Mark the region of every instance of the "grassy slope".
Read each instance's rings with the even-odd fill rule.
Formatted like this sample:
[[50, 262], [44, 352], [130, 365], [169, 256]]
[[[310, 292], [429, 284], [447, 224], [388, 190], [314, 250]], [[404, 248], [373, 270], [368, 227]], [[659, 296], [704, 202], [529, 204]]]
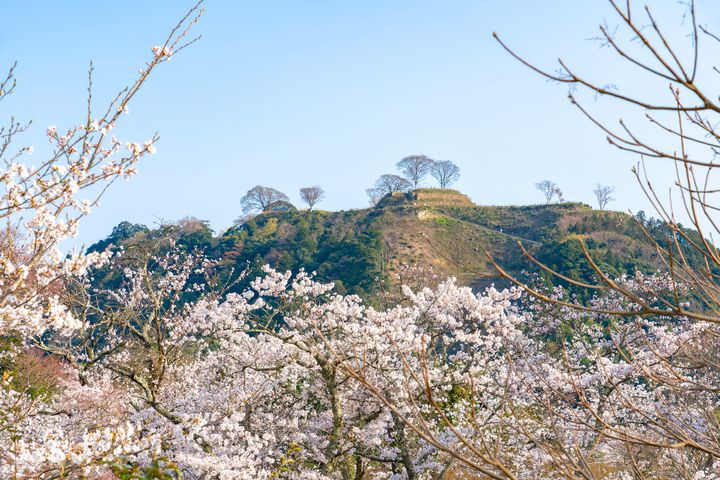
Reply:
[[[279, 269], [316, 271], [321, 281], [338, 281], [338, 291], [367, 294], [384, 289], [403, 265], [430, 267], [440, 276], [456, 276], [461, 283], [481, 287], [500, 280], [488, 259], [486, 252], [511, 273], [518, 274], [524, 270], [533, 270], [532, 264], [523, 257], [517, 245], [518, 240], [539, 258], [561, 273], [588, 281], [594, 281], [592, 272], [584, 260], [578, 244], [573, 239], [583, 237], [600, 265], [613, 276], [640, 270], [651, 271], [664, 267], [634, 218], [624, 213], [592, 210], [589, 206], [573, 203], [525, 206], [477, 206], [464, 195], [454, 190], [422, 189], [407, 194], [397, 194], [385, 198], [374, 208], [335, 212], [321, 211], [292, 211], [261, 214], [239, 227], [231, 228], [221, 236], [215, 238], [207, 227], [179, 230], [179, 243], [189, 249], [202, 248], [212, 257], [219, 258], [226, 272], [243, 270], [249, 263], [253, 269], [266, 262]], [[659, 238], [666, 234], [660, 225], [650, 223], [645, 225]], [[117, 243], [112, 237], [97, 244]]]
[[499, 277], [486, 256], [486, 251], [509, 271], [516, 274], [533, 266], [522, 256], [517, 244], [518, 240], [540, 258], [563, 273], [591, 279], [592, 273], [582, 260], [578, 245], [571, 240], [580, 236], [585, 238], [598, 261], [614, 275], [632, 272], [636, 269], [650, 271], [663, 267], [634, 219], [629, 214], [594, 210], [585, 205], [572, 203], [526, 206], [477, 206], [461, 193], [452, 190], [423, 189], [407, 194], [399, 194], [383, 199], [376, 208], [341, 212], [310, 212], [304, 211], [264, 214], [240, 229], [251, 233], [235, 235], [235, 243], [246, 253], [236, 256], [234, 262], [248, 261], [259, 256], [281, 268], [297, 269], [302, 265], [319, 272], [322, 280], [339, 280], [351, 291], [369, 291], [382, 278], [393, 278], [401, 264], [430, 267], [441, 276], [455, 276], [464, 284], [482, 286], [498, 281]]

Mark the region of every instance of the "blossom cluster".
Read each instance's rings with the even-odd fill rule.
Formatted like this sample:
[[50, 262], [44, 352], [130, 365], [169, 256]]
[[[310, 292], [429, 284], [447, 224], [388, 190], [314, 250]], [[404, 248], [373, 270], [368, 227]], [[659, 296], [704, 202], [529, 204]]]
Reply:
[[[271, 478], [289, 470], [298, 478], [341, 478], [363, 468], [372, 470], [375, 478], [428, 478], [449, 468], [472, 471], [485, 465], [501, 478], [504, 471], [518, 478], [538, 478], [536, 465], [543, 465], [543, 478], [566, 478], [563, 472], [576, 458], [578, 445], [589, 469], [612, 469], [619, 480], [633, 463], [670, 472], [679, 461], [699, 472], [714, 466], [695, 448], [652, 449], [651, 445], [676, 445], [681, 439], [712, 449], [713, 413], [718, 407], [712, 386], [717, 373], [711, 362], [700, 364], [700, 354], [710, 357], [716, 351], [715, 326], [696, 322], [669, 322], [664, 318], [618, 320], [572, 309], [536, 306], [519, 291], [489, 289], [479, 294], [448, 279], [431, 288], [404, 289], [402, 303], [380, 310], [367, 306], [358, 296], [334, 294], [332, 284], [318, 283], [308, 272], [278, 272], [269, 267], [243, 291], [222, 293], [197, 289], [197, 282], [209, 284], [214, 265], [200, 254], [183, 252], [169, 241], [162, 252], [139, 262], [116, 255], [105, 268], [122, 272], [123, 284], [106, 291], [87, 288], [96, 312], [71, 336], [56, 335], [45, 346], [82, 365], [88, 382], [95, 378], [133, 402], [133, 409], [121, 414], [122, 421], [140, 425], [187, 474], [202, 478]], [[640, 277], [634, 280], [637, 292], [662, 290], [665, 280]], [[622, 307], [622, 298], [603, 293], [590, 303], [615, 310]], [[675, 371], [682, 363], [694, 362], [694, 369]], [[465, 462], [454, 460], [450, 452], [464, 452]], [[627, 436], [640, 445], [628, 453]], [[706, 393], [688, 395], [702, 386]]]
[[[93, 114], [91, 65], [86, 121], [69, 128], [47, 127], [46, 134], [49, 144], [45, 158], [31, 163], [27, 157], [37, 154], [35, 146], [17, 146], [18, 139], [29, 126], [11, 119], [8, 125], [0, 126], [0, 219], [5, 224], [0, 230], [0, 447], [0, 478], [112, 478], [120, 467], [111, 467], [114, 461], [130, 462], [130, 469], [144, 465], [158, 465], [159, 438], [151, 435], [142, 422], [131, 420], [132, 398], [121, 396], [109, 371], [103, 375], [73, 363], [60, 352], [45, 352], [37, 358], [42, 339], [54, 336], [69, 338], [88, 328], [86, 312], [77, 311], [77, 302], [67, 301], [83, 285], [88, 274], [107, 263], [111, 256], [108, 252], [60, 252], [60, 245], [77, 234], [80, 220], [95, 208], [106, 188], [116, 180], [129, 178], [137, 173], [137, 163], [142, 157], [155, 153], [157, 135], [144, 142], [123, 142], [111, 134], [155, 67], [186, 46], [180, 43], [203, 12], [197, 4], [169, 34], [160, 54], [155, 52], [132, 84], [121, 90], [100, 117]], [[0, 101], [12, 93], [16, 85], [12, 67], [5, 80], [0, 81]]]

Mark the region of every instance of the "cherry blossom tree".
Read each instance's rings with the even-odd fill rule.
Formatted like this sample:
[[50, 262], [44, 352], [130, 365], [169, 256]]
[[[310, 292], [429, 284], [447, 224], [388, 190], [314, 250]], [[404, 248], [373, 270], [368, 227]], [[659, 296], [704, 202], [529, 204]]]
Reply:
[[[61, 242], [77, 234], [79, 221], [95, 207], [106, 188], [116, 180], [129, 178], [136, 174], [138, 160], [156, 150], [157, 135], [144, 142], [122, 141], [111, 134], [128, 112], [130, 104], [155, 69], [198, 39], [187, 35], [202, 14], [198, 3], [172, 30], [163, 43], [152, 48], [151, 57], [140, 70], [134, 82], [124, 89], [97, 116], [92, 95], [93, 66], [89, 71], [87, 115], [78, 125], [67, 128], [47, 127], [47, 136], [52, 152], [45, 158], [28, 165], [35, 148], [18, 142], [30, 125], [13, 120], [0, 129], [0, 163], [5, 167], [0, 173], [0, 217], [5, 223], [0, 236], [0, 371], [0, 475], [4, 478], [52, 478], [75, 475], [98, 475], [111, 469], [109, 464], [123, 458], [144, 457], [147, 464], [156, 464], [157, 444], [145, 437], [135, 424], [126, 422], [122, 415], [98, 415], [99, 409], [86, 416], [76, 407], [109, 400], [100, 407], [115, 412], [122, 409], [122, 401], [113, 402], [112, 385], [99, 381], [91, 388], [78, 380], [77, 373], [65, 365], [51, 368], [39, 359], [33, 370], [25, 369], [35, 341], [50, 332], [66, 335], [82, 326], [82, 322], [62, 300], [65, 279], [85, 275], [89, 267], [101, 265], [110, 258], [107, 252], [61, 254], [58, 247]], [[13, 66], [0, 85], [0, 101], [13, 93], [17, 85]], [[38, 380], [49, 373], [54, 371], [52, 388], [38, 388]], [[117, 472], [126, 467], [117, 464]]]
[[[70, 335], [62, 333], [43, 337], [40, 347], [76, 366], [79, 384], [95, 391], [111, 391], [117, 420], [133, 426], [149, 442], [143, 451], [129, 451], [122, 456], [144, 464], [163, 457], [189, 478], [274, 478], [282, 474], [297, 478], [374, 478], [378, 475], [418, 478], [447, 475], [483, 475], [490, 478], [595, 478], [620, 479], [637, 467], [678, 479], [715, 470], [717, 396], [713, 392], [718, 370], [713, 361], [718, 336], [714, 324], [689, 320], [671, 325], [660, 315], [637, 322], [634, 304], [612, 290], [599, 292], [584, 311], [564, 301], [569, 295], [560, 288], [549, 293], [549, 300], [536, 300], [522, 289], [477, 293], [448, 279], [431, 288], [405, 289], [399, 304], [376, 310], [356, 297], [334, 294], [332, 285], [318, 283], [307, 273], [278, 272], [268, 267], [240, 294], [213, 276], [214, 261], [177, 249], [171, 239], [159, 238], [153, 245], [131, 243], [89, 277], [74, 279], [63, 301], [84, 326]], [[689, 290], [677, 290], [670, 277], [639, 276], [618, 279], [616, 283], [645, 302], [660, 305], [675, 294], [686, 295]], [[74, 415], [92, 419], [107, 403], [73, 406]], [[97, 289], [92, 282], [100, 273], [123, 280], [111, 289]]]
[[[568, 478], [596, 478], [601, 474], [631, 472], [669, 478], [715, 478], [718, 468], [717, 423], [709, 413], [717, 409], [711, 390], [718, 370], [709, 359], [716, 355], [718, 257], [710, 237], [717, 232], [712, 181], [718, 136], [715, 126], [719, 109], [704, 74], [718, 70], [699, 53], [717, 42], [719, 37], [697, 20], [695, 1], [680, 5], [686, 35], [674, 38], [663, 26], [650, 6], [608, 0], [619, 27], [601, 26], [598, 40], [623, 62], [638, 70], [639, 76], [598, 80], [581, 76], [574, 67], [560, 59], [560, 70], [552, 73], [527, 62], [496, 37], [510, 54], [542, 76], [570, 87], [570, 102], [601, 129], [609, 142], [623, 151], [638, 155], [640, 162], [633, 173], [669, 233], [660, 241], [640, 226], [667, 269], [659, 279], [614, 279], [600, 268], [579, 238], [588, 265], [596, 273], [596, 285], [565, 277], [562, 282], [601, 292], [592, 305], [582, 304], [572, 297], [549, 295], [502, 273], [544, 303], [561, 309], [561, 316], [584, 319], [575, 327], [580, 333], [568, 336], [560, 344], [563, 358], [556, 377], [555, 398], [563, 398], [559, 385], [566, 384], [562, 409], [555, 406], [551, 394], [541, 400], [553, 415], [546, 417], [559, 425], [558, 418], [572, 422], [572, 430], [587, 432], [586, 442], [544, 448], [566, 469]], [[595, 98], [618, 102], [637, 112], [659, 136], [647, 136], [628, 118], [621, 119], [619, 128], [584, 107], [586, 92]], [[674, 196], [680, 201], [665, 201], [646, 174], [645, 161], [671, 160], [677, 173]], [[526, 256], [551, 275], [559, 276], [524, 249]], [[679, 217], [691, 223], [697, 233], [681, 228]], [[688, 261], [689, 253], [703, 258], [699, 266]], [[639, 81], [642, 86], [634, 95], [630, 83]]]
[[[104, 118], [69, 131], [47, 130], [56, 154], [38, 169], [19, 163], [33, 148], [3, 146], [5, 169], [0, 214], [8, 222], [0, 239], [0, 447], [1, 478], [175, 478], [414, 479], [447, 478], [626, 480], [630, 478], [714, 479], [720, 469], [718, 373], [717, 254], [702, 232], [713, 210], [693, 174], [700, 161], [681, 150], [682, 198], [701, 235], [690, 236], [666, 212], [671, 234], [667, 244], [653, 243], [668, 267], [666, 274], [609, 277], [581, 245], [598, 284], [560, 276], [564, 284], [594, 292], [586, 303], [564, 288], [518, 280], [493, 263], [515, 287], [479, 291], [417, 272], [402, 272], [407, 283], [398, 297], [387, 296], [382, 308], [333, 291], [333, 285], [317, 282], [309, 271], [283, 272], [267, 267], [255, 279], [240, 271], [228, 280], [215, 275], [217, 260], [178, 247], [171, 234], [133, 238], [111, 252], [58, 254], [57, 243], [75, 233], [79, 219], [95, 205], [97, 197], [79, 201], [80, 192], [134, 173], [137, 160], [154, 149], [154, 138], [144, 144], [104, 140], [147, 75], [141, 73], [141, 81], [120, 95]], [[154, 48], [146, 73], [183, 48], [187, 32], [201, 13], [196, 6], [161, 46]], [[672, 55], [664, 54], [666, 76], [676, 75], [698, 97], [693, 75]], [[611, 1], [623, 20], [657, 58], [664, 40], [651, 44], [628, 11]], [[695, 108], [672, 107], [681, 120], [712, 133], [712, 124], [694, 117]], [[691, 268], [683, 254], [690, 249], [704, 253], [706, 269]], [[685, 129], [666, 127], [672, 137], [691, 142]], [[0, 89], [0, 98], [14, 87], [12, 73]], [[523, 249], [525, 255], [550, 275], [558, 275]], [[570, 83], [594, 87], [568, 71]]]
[[[231, 293], [233, 287], [213, 278], [214, 263], [198, 253], [187, 255], [168, 238], [158, 238], [155, 243], [127, 243], [124, 250], [86, 277], [74, 277], [63, 300], [83, 326], [70, 334], [61, 332], [41, 338], [40, 347], [74, 366], [79, 383], [89, 388], [111, 390], [117, 406], [116, 419], [137, 427], [156, 449], [150, 453], [128, 452], [125, 456], [146, 464], [154, 458], [167, 458], [188, 477], [269, 478], [288, 471], [301, 478], [363, 478], [375, 471], [419, 479], [456, 468], [452, 449], [462, 444], [451, 426], [439, 421], [419, 434], [403, 421], [439, 401], [447, 403], [447, 414], [462, 416], [465, 407], [456, 401], [464, 371], [476, 362], [507, 365], [499, 351], [520, 334], [516, 327], [523, 318], [509, 303], [520, 293], [490, 291], [482, 297], [450, 280], [416, 294], [406, 289], [407, 305], [377, 311], [356, 297], [334, 294], [331, 285], [316, 283], [308, 273], [277, 272], [269, 268], [242, 293]], [[427, 358], [413, 354], [420, 348], [433, 357], [434, 368], [427, 374], [440, 386], [448, 374], [454, 387], [430, 401], [425, 398], [426, 387], [407, 381], [408, 364], [422, 369]], [[92, 282], [101, 275], [121, 281], [112, 288], [98, 289]], [[98, 405], [91, 405], [73, 414], [91, 418], [97, 414]], [[478, 348], [477, 341], [496, 348]]]

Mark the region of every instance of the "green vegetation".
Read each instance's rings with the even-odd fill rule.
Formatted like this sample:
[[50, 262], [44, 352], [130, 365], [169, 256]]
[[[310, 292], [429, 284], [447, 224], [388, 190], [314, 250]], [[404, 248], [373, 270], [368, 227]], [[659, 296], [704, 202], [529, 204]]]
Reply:
[[[574, 203], [521, 206], [477, 206], [463, 194], [450, 189], [419, 189], [411, 192], [388, 195], [375, 208], [335, 212], [302, 210], [270, 211], [260, 214], [216, 237], [206, 223], [194, 219], [184, 220], [171, 230], [177, 244], [189, 250], [198, 249], [221, 262], [220, 274], [227, 277], [249, 268], [248, 280], [254, 278], [265, 262], [279, 269], [315, 271], [319, 280], [336, 282], [339, 292], [370, 296], [388, 286], [401, 265], [417, 265], [431, 268], [440, 276], [455, 276], [463, 283], [477, 287], [504, 283], [487, 258], [487, 253], [510, 273], [521, 276], [526, 272], [538, 272], [537, 268], [523, 256], [516, 242], [520, 242], [540, 260], [563, 275], [587, 282], [597, 282], [594, 272], [585, 260], [578, 238], [582, 238], [599, 266], [612, 276], [631, 274], [638, 270], [648, 273], [664, 267], [644, 233], [664, 243], [669, 239], [669, 230], [658, 220], [648, 220], [642, 212], [635, 218], [625, 213], [594, 210], [587, 205]], [[89, 248], [95, 250], [132, 241], [144, 242], [159, 236], [161, 232], [124, 222], [115, 228], [110, 236]], [[691, 262], [700, 260], [689, 253]]]
[[366, 211], [333, 212], [315, 211], [290, 211], [286, 212], [272, 212], [259, 215], [239, 226], [232, 228], [216, 239], [216, 244], [207, 251], [211, 257], [220, 258], [225, 266], [241, 270], [247, 265], [254, 270], [267, 263], [279, 269], [296, 271], [301, 268], [316, 272], [320, 280], [337, 282], [339, 291], [361, 294], [371, 293], [380, 278], [380, 259], [382, 252], [381, 232], [375, 227], [373, 216]]

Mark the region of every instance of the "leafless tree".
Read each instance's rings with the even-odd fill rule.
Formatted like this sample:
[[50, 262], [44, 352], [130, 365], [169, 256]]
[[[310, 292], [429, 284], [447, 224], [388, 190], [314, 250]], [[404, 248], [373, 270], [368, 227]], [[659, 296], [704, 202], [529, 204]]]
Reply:
[[557, 184], [548, 180], [544, 180], [535, 184], [535, 187], [543, 194], [546, 200], [546, 203], [550, 203], [557, 194], [559, 199], [562, 197], [562, 193]]
[[285, 194], [273, 188], [258, 185], [247, 191], [246, 195], [241, 199], [241, 203], [244, 213], [255, 211], [265, 211], [272, 203], [279, 201], [288, 201], [289, 199]]
[[[13, 474], [2, 467], [4, 478], [82, 478], [90, 470], [93, 476], [113, 475], [100, 464], [115, 456], [102, 458], [105, 454], [90, 453], [78, 461], [54, 460], [39, 454], [44, 463], [18, 461], [24, 454], [8, 446], [26, 442], [37, 445], [29, 451], [53, 448], [60, 452], [80, 451], [67, 423], [46, 423], [45, 419], [72, 415], [72, 423], [85, 415], [81, 407], [72, 413], [64, 408], [48, 408], [50, 395], [39, 393], [44, 388], [38, 380], [56, 385], [76, 374], [85, 381], [81, 368], [71, 371], [71, 361], [65, 356], [32, 356], [45, 338], [41, 333], [54, 323], [32, 326], [32, 315], [42, 315], [52, 304], [75, 313], [65, 298], [73, 290], [68, 284], [84, 276], [65, 262], [72, 258], [84, 258], [77, 247], [66, 246], [67, 256], [50, 253], [74, 233], [81, 220], [97, 206], [106, 189], [117, 180], [134, 176], [138, 161], [156, 150], [157, 134], [144, 143], [128, 142], [123, 145], [113, 134], [113, 129], [122, 125], [124, 114], [155, 70], [201, 37], [191, 37], [191, 31], [204, 13], [199, 1], [175, 25], [166, 36], [147, 52], [148, 56], [128, 84], [105, 104], [98, 105], [94, 96], [94, 68], [92, 62], [88, 71], [87, 95], [84, 113], [66, 128], [51, 126], [45, 131], [51, 147], [26, 168], [24, 156], [32, 154], [34, 148], [22, 143], [22, 135], [31, 125], [11, 117], [8, 124], [0, 125], [0, 164], [3, 171], [0, 192], [0, 260], [4, 267], [0, 273], [0, 335], [3, 353], [0, 368], [0, 413], [0, 466], [14, 465]], [[109, 428], [113, 430], [110, 451], [118, 445], [113, 425], [117, 425], [117, 416], [93, 415], [85, 431]], [[0, 101], [12, 94], [16, 86], [13, 64], [5, 77], [0, 77]], [[8, 381], [21, 369], [31, 367], [38, 369], [25, 379], [14, 385]], [[67, 439], [67, 447], [57, 448], [50, 439], [60, 437]], [[94, 445], [98, 453], [107, 451], [104, 446]], [[53, 329], [53, 334], [64, 335], [63, 328]], [[82, 264], [89, 266], [97, 262], [82, 259]], [[165, 476], [163, 466], [153, 474]], [[136, 474], [152, 470], [141, 467]], [[34, 357], [35, 364], [22, 364]], [[37, 432], [26, 436], [31, 429]]]
[[385, 194], [377, 188], [373, 187], [371, 188], [366, 189], [366, 193], [372, 206], [376, 206], [377, 204], [380, 200]]
[[412, 155], [404, 158], [395, 164], [397, 168], [412, 185], [412, 189], [417, 189], [425, 176], [429, 173], [434, 161], [430, 158], [424, 155]]
[[314, 206], [325, 197], [324, 191], [321, 187], [316, 185], [317, 186], [305, 187], [300, 189], [300, 194], [302, 201], [309, 205], [309, 210], [312, 210]]
[[392, 174], [384, 174], [379, 177], [374, 186], [381, 194], [381, 196], [398, 192], [409, 191], [412, 186], [410, 182], [401, 176]]
[[597, 199], [600, 209], [604, 210], [608, 203], [616, 199], [611, 196], [614, 191], [614, 187], [608, 186], [603, 186], [598, 183], [593, 191]]
[[[558, 71], [538, 67], [514, 52], [494, 34], [502, 46], [521, 63], [547, 79], [570, 86], [570, 102], [604, 133], [608, 142], [623, 151], [639, 156], [633, 174], [667, 231], [660, 239], [639, 222], [647, 241], [664, 264], [666, 296], [655, 287], [639, 293], [609, 275], [595, 261], [581, 237], [577, 239], [598, 281], [590, 284], [555, 272], [522, 246], [525, 256], [546, 272], [574, 286], [608, 292], [623, 299], [625, 308], [612, 308], [557, 298], [531, 287], [504, 271], [494, 260], [497, 271], [541, 301], [567, 309], [614, 317], [613, 324], [639, 317], [669, 329], [685, 321], [693, 324], [696, 332], [670, 352], [652, 351], [653, 368], [645, 368], [632, 347], [633, 339], [646, 346], [648, 335], [639, 322], [628, 322], [625, 333], [613, 326], [613, 354], [645, 374], [644, 382], [654, 385], [658, 392], [674, 392], [683, 397], [687, 410], [654, 408], [625, 397], [623, 408], [636, 413], [653, 432], [662, 432], [660, 439], [644, 434], [640, 424], [607, 421], [604, 410], [616, 407], [589, 402], [585, 387], [573, 382], [574, 399], [589, 413], [590, 421], [582, 427], [595, 432], [597, 441], [621, 441], [633, 471], [642, 477], [691, 478], [696, 474], [692, 459], [702, 458], [703, 469], [710, 469], [720, 461], [717, 418], [702, 423], [701, 429], [684, 418], [701, 418], [704, 407], [717, 390], [715, 382], [687, 381], [687, 376], [702, 372], [715, 379], [720, 372], [717, 358], [719, 349], [717, 328], [720, 323], [720, 284], [717, 273], [720, 261], [716, 244], [707, 239], [719, 234], [717, 188], [711, 179], [719, 164], [715, 161], [720, 148], [720, 109], [716, 83], [709, 79], [720, 71], [712, 62], [716, 55], [699, 55], [719, 46], [720, 37], [697, 20], [695, 0], [681, 2], [683, 34], [673, 37], [656, 18], [651, 7], [628, 0], [607, 0], [617, 20], [617, 27], [602, 23], [598, 39], [622, 64], [636, 70], [629, 78], [638, 88], [617, 88], [618, 78], [595, 80], [581, 75], [561, 58]], [[649, 122], [647, 132], [626, 118], [612, 123], [596, 116], [580, 101], [584, 93], [597, 100], [610, 99], [633, 112], [640, 110], [637, 120]], [[567, 450], [539, 441], [540, 447], [557, 453], [558, 464], [566, 466], [577, 478], [599, 478], [589, 469], [591, 454]], [[644, 163], [661, 159], [674, 163], [676, 176], [670, 200], [658, 192], [648, 176]], [[642, 458], [660, 458], [670, 451], [673, 461], [660, 472], [637, 466]], [[694, 232], [680, 226], [679, 219], [688, 218]], [[569, 376], [574, 380], [573, 365], [566, 365]], [[625, 70], [604, 68], [600, 72], [621, 72]], [[616, 379], [613, 388], [620, 388], [624, 380]], [[664, 393], [658, 403], [665, 405]], [[666, 88], [665, 101], [660, 94]]]
[[439, 161], [435, 161], [431, 164], [430, 171], [431, 176], [437, 180], [440, 188], [447, 188], [458, 180], [460, 176], [460, 168], [452, 162], [448, 160], [441, 160]]
[[[542, 263], [520, 244], [523, 253], [535, 265], [566, 284], [609, 295], [613, 302], [583, 303], [572, 297], [558, 296], [536, 288], [509, 274], [488, 252], [487, 257], [501, 275], [538, 299], [543, 308], [561, 308], [559, 318], [576, 317], [581, 333], [591, 314], [606, 321], [604, 351], [582, 356], [609, 380], [594, 396], [580, 378], [585, 367], [567, 357], [573, 345], [564, 332], [557, 346], [565, 363], [567, 383], [550, 398], [537, 398], [537, 408], [511, 408], [507, 418], [542, 419], [535, 429], [522, 427], [516, 431], [552, 459], [546, 464], [538, 465], [537, 478], [543, 478], [551, 466], [559, 478], [593, 480], [622, 477], [690, 479], [716, 472], [720, 459], [720, 428], [716, 413], [720, 316], [720, 255], [711, 237], [720, 233], [717, 196], [720, 191], [711, 179], [720, 147], [720, 106], [711, 75], [720, 72], [717, 66], [705, 63], [699, 55], [699, 45], [718, 45], [720, 37], [697, 22], [694, 0], [684, 2], [683, 22], [690, 34], [672, 39], [645, 5], [635, 5], [633, 1], [607, 0], [619, 23], [617, 28], [600, 25], [600, 40], [623, 61], [646, 76], [632, 75], [631, 80], [641, 82], [635, 96], [610, 86], [609, 79], [596, 81], [581, 76], [561, 59], [559, 72], [538, 68], [502, 44], [518, 61], [548, 79], [571, 86], [570, 102], [604, 132], [609, 142], [622, 150], [639, 155], [639, 165], [633, 170], [642, 188], [668, 231], [660, 239], [640, 223], [647, 240], [667, 269], [657, 284], [613, 279], [593, 258], [582, 238], [577, 239], [597, 280], [591, 283], [563, 275]], [[577, 99], [583, 90], [598, 99], [608, 98], [641, 110], [641, 116], [660, 134], [647, 138], [623, 119], [617, 127], [595, 117]], [[676, 164], [675, 194], [681, 201], [665, 200], [649, 180], [644, 165], [647, 159], [666, 159]], [[456, 434], [463, 446], [445, 451], [456, 459], [469, 452], [503, 452], [503, 441], [491, 446], [466, 439]], [[556, 429], [567, 419], [587, 435], [587, 444], [568, 444], [555, 440], [563, 433]], [[476, 465], [464, 462], [480, 478], [517, 478], [511, 470], [490, 474], [482, 470], [488, 465], [500, 469], [497, 459], [492, 457]], [[443, 405], [432, 403], [433, 387], [421, 371], [407, 373], [421, 385], [438, 418], [443, 418]], [[682, 324], [691, 326], [686, 335], [679, 336], [669, 349], [652, 343], [665, 340], [663, 332]], [[649, 79], [670, 85], [668, 101], [662, 102], [657, 92], [649, 88]], [[425, 419], [400, 418], [420, 436], [427, 432]], [[603, 371], [604, 360], [624, 364], [623, 372], [635, 372], [640, 382], [618, 371]], [[556, 185], [548, 181], [537, 184], [549, 202], [560, 192]], [[360, 368], [351, 373], [383, 402], [383, 394], [368, 383]], [[683, 217], [689, 218], [695, 233], [681, 226], [674, 206], [680, 206]], [[599, 460], [613, 443], [616, 449], [615, 461]], [[651, 395], [632, 396], [635, 387], [651, 388]], [[648, 325], [655, 325], [655, 339], [648, 332]], [[602, 73], [624, 70], [600, 69]], [[621, 409], [625, 415], [612, 415]]]

